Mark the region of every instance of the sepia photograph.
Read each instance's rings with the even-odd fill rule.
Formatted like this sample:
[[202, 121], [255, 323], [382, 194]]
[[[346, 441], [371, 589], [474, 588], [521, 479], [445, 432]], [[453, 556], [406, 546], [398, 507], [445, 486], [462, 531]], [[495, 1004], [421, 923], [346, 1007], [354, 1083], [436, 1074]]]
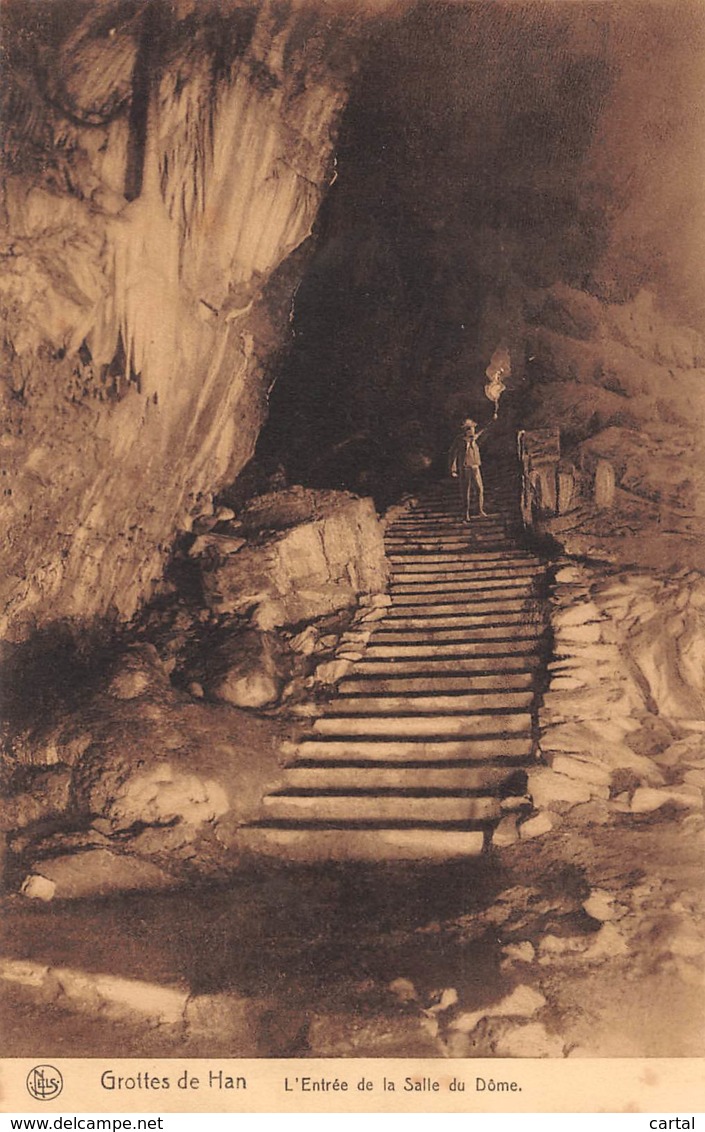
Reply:
[[[244, 1088], [235, 1059], [392, 1059], [463, 1063], [475, 1094], [511, 1081], [528, 1060], [647, 1059], [700, 1059], [705, 1043], [705, 12], [704, 0], [1, 0], [1, 213], [0, 634], [1, 841], [0, 1056], [32, 1063], [27, 1099], [53, 1099], [52, 1060], [99, 1058], [106, 1105], [169, 1087], [143, 1069], [155, 1059], [212, 1059], [221, 1104]], [[432, 1093], [434, 1078], [398, 1069], [391, 1093]], [[137, 1058], [126, 1077], [113, 1060]]]

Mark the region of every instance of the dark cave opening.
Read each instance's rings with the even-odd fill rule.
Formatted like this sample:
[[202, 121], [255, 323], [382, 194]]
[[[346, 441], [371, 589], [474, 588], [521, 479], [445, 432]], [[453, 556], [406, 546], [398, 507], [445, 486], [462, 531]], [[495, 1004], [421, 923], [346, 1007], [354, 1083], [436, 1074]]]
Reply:
[[[482, 390], [485, 368], [495, 347], [514, 332], [507, 318], [517, 286], [547, 287], [561, 281], [578, 287], [588, 278], [606, 244], [606, 203], [590, 201], [582, 165], [612, 81], [609, 20], [595, 5], [582, 5], [576, 28], [575, 6], [536, 10], [486, 4], [458, 7], [418, 4], [373, 36], [344, 115], [337, 148], [337, 176], [320, 213], [311, 263], [295, 295], [292, 314], [292, 339], [279, 368], [257, 454], [271, 469], [283, 462], [290, 481], [371, 492], [385, 502], [428, 476], [442, 474], [445, 452], [460, 418], [469, 412], [483, 422], [493, 411]], [[507, 437], [522, 419], [527, 349], [517, 338], [512, 345], [513, 380], [503, 406]]]

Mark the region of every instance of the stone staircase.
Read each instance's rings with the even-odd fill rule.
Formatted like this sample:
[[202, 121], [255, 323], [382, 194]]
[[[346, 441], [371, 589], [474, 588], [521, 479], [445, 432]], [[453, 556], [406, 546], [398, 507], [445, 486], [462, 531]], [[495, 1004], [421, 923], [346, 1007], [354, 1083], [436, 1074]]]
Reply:
[[488, 517], [462, 522], [456, 483], [440, 484], [409, 505], [387, 526], [386, 546], [391, 565], [391, 606], [377, 623], [363, 655], [329, 701], [300, 704], [294, 711], [311, 725], [296, 745], [280, 786], [264, 798], [260, 821], [243, 832], [246, 847], [294, 860], [349, 859], [432, 859], [480, 855], [489, 845], [494, 827], [525, 788], [525, 767], [534, 762], [534, 715], [545, 646], [545, 624], [541, 594], [545, 564], [522, 546], [518, 485], [509, 473], [487, 492]]

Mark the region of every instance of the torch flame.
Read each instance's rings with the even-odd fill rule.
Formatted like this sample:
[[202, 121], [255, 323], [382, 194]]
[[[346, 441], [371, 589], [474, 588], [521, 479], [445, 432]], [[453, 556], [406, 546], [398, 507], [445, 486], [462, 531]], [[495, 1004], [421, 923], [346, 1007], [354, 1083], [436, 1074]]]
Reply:
[[503, 378], [508, 377], [511, 372], [511, 362], [508, 348], [504, 345], [500, 345], [495, 350], [485, 372], [488, 380], [484, 387], [486, 396], [494, 403], [494, 417], [497, 418], [499, 401], [506, 388]]

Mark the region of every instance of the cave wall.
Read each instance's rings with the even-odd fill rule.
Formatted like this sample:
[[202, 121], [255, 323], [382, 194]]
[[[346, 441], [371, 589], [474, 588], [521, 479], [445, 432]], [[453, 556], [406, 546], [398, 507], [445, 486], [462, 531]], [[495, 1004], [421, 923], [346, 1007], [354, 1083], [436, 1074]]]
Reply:
[[8, 539], [0, 590], [0, 635], [20, 638], [36, 625], [58, 618], [129, 617], [150, 594], [177, 532], [186, 529], [212, 492], [233, 479], [252, 452], [268, 401], [267, 359], [282, 343], [304, 246], [331, 178], [336, 121], [345, 102], [355, 21], [348, 10], [323, 15], [306, 3], [209, 3], [114, 0], [79, 3], [5, 5], [5, 176], [2, 210], [5, 226], [0, 301], [4, 322], [2, 382], [3, 413], [0, 518]]

